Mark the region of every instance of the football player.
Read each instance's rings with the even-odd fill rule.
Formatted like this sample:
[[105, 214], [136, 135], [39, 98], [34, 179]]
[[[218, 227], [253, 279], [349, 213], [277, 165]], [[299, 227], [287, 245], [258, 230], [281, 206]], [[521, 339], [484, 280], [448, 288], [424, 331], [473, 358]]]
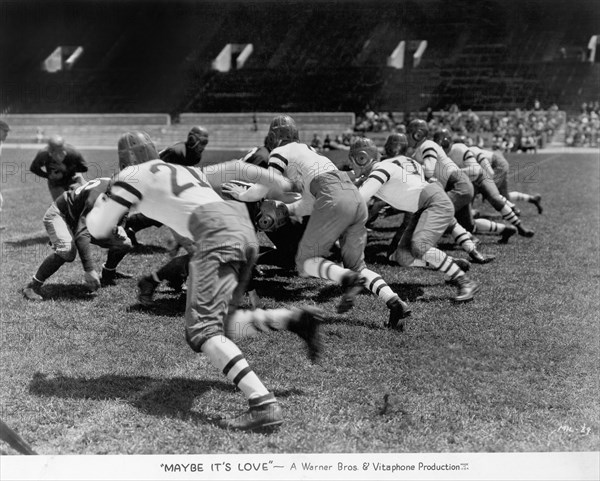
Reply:
[[[391, 133], [386, 139], [383, 150], [384, 151], [381, 160], [383, 160], [405, 154], [408, 147], [408, 143], [405, 134], [401, 133]], [[367, 204], [369, 208], [369, 218], [367, 224], [368, 228], [378, 217], [382, 210], [384, 210], [389, 213], [391, 208], [394, 213], [398, 212], [386, 203], [379, 199], [373, 198]], [[365, 179], [359, 176], [359, 181], [355, 184], [360, 188]]]
[[461, 142], [453, 142], [449, 129], [441, 129], [434, 134], [433, 139], [444, 151], [456, 165], [468, 175], [475, 188], [474, 196], [480, 193], [511, 225], [507, 225], [482, 218], [473, 219], [471, 205], [466, 206], [457, 216], [458, 221], [470, 232], [483, 234], [492, 233], [501, 235], [499, 243], [506, 244], [511, 237], [518, 232], [525, 236], [526, 231], [521, 224], [515, 212], [500, 194], [494, 183], [486, 179], [483, 168], [478, 163], [469, 147]]
[[40, 177], [47, 179], [49, 190], [53, 200], [55, 200], [66, 191], [76, 188], [84, 184], [85, 180], [81, 174], [88, 171], [87, 163], [81, 153], [71, 145], [67, 144], [61, 136], [50, 136], [46, 147], [39, 151], [36, 155], [30, 166], [30, 171]]
[[[160, 151], [158, 155], [164, 161], [168, 163], [191, 166], [195, 166], [199, 165], [202, 159], [202, 154], [208, 144], [209, 136], [207, 129], [202, 126], [194, 126], [189, 131], [186, 141], [178, 142]], [[138, 213], [128, 216], [126, 228], [127, 234], [135, 247], [139, 246], [136, 236], [137, 232], [149, 227], [161, 227], [161, 224]]]
[[470, 148], [476, 158], [477, 162], [484, 168], [484, 174], [487, 179], [493, 179], [501, 195], [506, 198], [513, 209], [519, 214], [518, 209], [514, 206], [514, 202], [521, 201], [525, 201], [533, 204], [537, 208], [538, 214], [542, 214], [543, 210], [541, 203], [541, 195], [537, 194], [529, 194], [516, 191], [508, 192], [508, 182], [509, 164], [501, 151], [497, 150], [492, 151], [475, 146]]
[[[42, 286], [47, 279], [57, 271], [64, 263], [74, 261], [78, 252], [83, 266], [85, 283], [88, 289], [93, 292], [102, 286], [114, 285], [117, 278], [131, 278], [130, 275], [117, 272], [116, 267], [133, 246], [125, 234], [123, 227], [117, 226], [106, 239], [101, 241], [92, 238], [86, 226], [86, 216], [92, 208], [97, 198], [106, 192], [110, 184], [110, 178], [99, 178], [90, 181], [76, 189], [66, 191], [53, 202], [44, 215], [43, 222], [51, 242], [54, 252], [46, 257], [29, 283], [22, 289], [22, 293], [27, 300], [38, 301], [43, 300]], [[98, 275], [94, 267], [91, 251], [91, 244], [95, 244], [108, 249], [107, 259], [102, 268], [102, 280]]]
[[374, 196], [383, 200], [395, 208], [408, 213], [407, 225], [401, 236], [397, 250], [393, 253], [393, 260], [404, 266], [410, 266], [415, 258], [425, 261], [429, 265], [442, 272], [449, 281], [458, 287], [458, 292], [455, 298], [456, 302], [471, 301], [480, 288], [478, 283], [470, 279], [454, 260], [436, 247], [439, 239], [454, 220], [454, 206], [438, 182], [429, 183], [425, 180], [422, 168], [415, 160], [401, 155], [379, 162], [379, 152], [371, 139], [359, 138], [354, 141], [349, 152], [349, 158], [356, 175], [368, 177], [358, 191], [366, 202]]
[[206, 147], [209, 141], [209, 135], [207, 129], [201, 126], [193, 126], [189, 132], [186, 141], [178, 142], [166, 148], [159, 152], [159, 157], [164, 161], [168, 163], [191, 166], [195, 166], [199, 165], [202, 159], [202, 154]]
[[[364, 259], [364, 250], [367, 239], [366, 223], [368, 216], [367, 206], [346, 172], [339, 171], [332, 162], [307, 145], [299, 142], [299, 135], [294, 119], [288, 115], [278, 115], [271, 122], [267, 137], [267, 147], [270, 152], [268, 173], [273, 177], [282, 174], [301, 187], [302, 195], [300, 199], [287, 205], [290, 215], [298, 219], [310, 215], [296, 255], [296, 269], [301, 276], [309, 276], [333, 281], [341, 285], [343, 292], [342, 298], [337, 307], [338, 314], [346, 312], [353, 308], [355, 297], [366, 287], [385, 302], [390, 311], [387, 326], [403, 326], [398, 322], [410, 313], [409, 307], [390, 287], [379, 274], [367, 268]], [[223, 190], [236, 199], [244, 201], [256, 201], [268, 195], [269, 187], [256, 184], [247, 190], [232, 183], [223, 185]], [[343, 267], [326, 259], [334, 245], [339, 240]]]
[[[473, 186], [466, 174], [450, 159], [439, 145], [427, 138], [429, 131], [427, 123], [420, 119], [414, 119], [407, 125], [407, 139], [410, 147], [413, 151], [413, 158], [422, 165], [425, 178], [428, 182], [439, 182], [454, 205], [455, 213], [459, 213], [464, 209], [470, 209], [470, 204], [473, 198], [474, 190]], [[468, 253], [472, 262], [484, 264], [493, 260], [494, 256], [485, 257], [477, 249], [471, 235], [455, 218], [448, 229], [451, 237], [464, 251]]]
[[[316, 358], [320, 350], [318, 327], [320, 316], [313, 308], [240, 311], [237, 306], [243, 293], [258, 252], [258, 242], [245, 206], [238, 202], [225, 200], [216, 193], [201, 170], [193, 167], [167, 163], [159, 159], [155, 146], [147, 134], [140, 132], [127, 132], [121, 136], [118, 142], [120, 165], [130, 164], [113, 177], [114, 182], [109, 194], [99, 198], [86, 220], [93, 237], [102, 238], [110, 237], [112, 231], [124, 214], [134, 207], [143, 214], [162, 223], [184, 237], [194, 240], [195, 251], [188, 266], [189, 272], [185, 319], [185, 333], [188, 344], [196, 352], [205, 354], [212, 365], [220, 371], [246, 395], [250, 409], [237, 417], [221, 420], [221, 426], [232, 429], [250, 430], [279, 426], [283, 421], [281, 408], [273, 393], [269, 392], [250, 366], [234, 341], [263, 331], [286, 329], [296, 333], [307, 342], [310, 358]], [[245, 165], [258, 182], [265, 182], [267, 170]], [[281, 185], [290, 185], [281, 176]]]

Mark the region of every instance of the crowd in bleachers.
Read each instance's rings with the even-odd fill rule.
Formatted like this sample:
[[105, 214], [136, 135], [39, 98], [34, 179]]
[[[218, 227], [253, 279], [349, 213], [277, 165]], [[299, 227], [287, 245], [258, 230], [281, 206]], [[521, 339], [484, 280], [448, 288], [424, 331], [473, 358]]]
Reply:
[[[485, 142], [491, 148], [513, 152], [535, 152], [539, 148], [544, 148], [552, 139], [564, 120], [556, 103], [543, 110], [537, 99], [530, 108], [511, 111], [476, 113], [470, 109], [463, 111], [455, 104], [435, 112], [429, 108], [426, 112], [405, 114], [399, 122], [391, 112], [380, 114], [369, 108], [357, 116], [355, 131], [364, 134], [368, 132], [402, 132], [407, 122], [415, 118], [421, 118], [427, 121], [432, 132], [446, 127], [458, 136], [464, 137], [467, 142], [482, 146]], [[585, 112], [569, 122], [568, 131], [573, 133], [570, 138], [567, 134], [567, 145], [597, 145], [598, 117], [598, 103], [585, 107]], [[575, 137], [578, 143], [574, 143]]]
[[566, 123], [565, 142], [567, 146], [578, 147], [599, 147], [600, 115], [600, 101], [596, 101], [582, 104], [580, 113], [569, 117]]

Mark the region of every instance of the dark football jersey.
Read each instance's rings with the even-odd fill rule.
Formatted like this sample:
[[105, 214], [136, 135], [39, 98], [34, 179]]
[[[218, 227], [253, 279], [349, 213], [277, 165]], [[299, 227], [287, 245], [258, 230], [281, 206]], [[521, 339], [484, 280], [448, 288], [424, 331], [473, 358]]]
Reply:
[[160, 159], [168, 163], [189, 166], [194, 166], [201, 161], [202, 156], [197, 154], [194, 150], [187, 148], [185, 142], [179, 142], [159, 152]]
[[89, 181], [85, 184], [74, 190], [70, 190], [65, 192], [59, 197], [55, 201], [56, 206], [64, 216], [68, 225], [73, 226], [78, 224], [80, 217], [85, 217], [93, 207], [98, 197], [107, 191], [111, 181], [111, 178], [98, 178]]
[[43, 149], [38, 152], [31, 165], [30, 170], [37, 175], [44, 178], [48, 178], [54, 171], [62, 173], [62, 178], [58, 179], [49, 179], [50, 184], [56, 186], [62, 186], [66, 187], [73, 183], [75, 174], [87, 172], [88, 168], [86, 162], [81, 154], [76, 149], [69, 145], [65, 145], [66, 155], [62, 162], [58, 162], [52, 158], [48, 152], [47, 148]]

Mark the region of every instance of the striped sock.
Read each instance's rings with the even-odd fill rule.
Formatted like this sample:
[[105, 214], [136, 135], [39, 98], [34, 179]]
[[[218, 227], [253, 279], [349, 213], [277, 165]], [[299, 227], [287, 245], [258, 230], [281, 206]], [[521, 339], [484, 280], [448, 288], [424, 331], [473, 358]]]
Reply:
[[504, 220], [510, 223], [515, 226], [519, 226], [521, 224], [521, 220], [518, 217], [514, 212], [512, 208], [507, 204], [505, 204], [503, 208], [502, 208], [500, 212]]
[[320, 257], [314, 257], [316, 258], [307, 259], [303, 265], [303, 269], [306, 274], [313, 277], [330, 280], [340, 284], [344, 275], [348, 270], [335, 263]]
[[468, 253], [473, 251], [476, 247], [470, 235], [466, 229], [456, 221], [450, 234], [455, 243], [463, 250]]
[[452, 258], [443, 252], [436, 248], [431, 248], [421, 257], [437, 270], [441, 271], [445, 277], [451, 280], [454, 280], [464, 276], [464, 272], [457, 265]]
[[509, 197], [510, 201], [528, 201], [528, 202], [534, 197], [528, 194], [515, 191], [509, 193]]
[[225, 335], [230, 339], [234, 341], [247, 337], [251, 337], [259, 333], [264, 332], [283, 330], [288, 329], [291, 321], [298, 317], [298, 311], [294, 311], [284, 308], [263, 310], [264, 309], [247, 310], [237, 310], [225, 320], [224, 325]]
[[201, 350], [207, 357], [213, 366], [219, 370], [242, 391], [246, 395], [248, 399], [268, 394], [269, 392], [259, 379], [257, 375], [253, 372], [240, 350], [234, 342], [222, 335], [218, 335], [210, 338], [203, 344]]
[[505, 224], [492, 221], [487, 219], [483, 219], [479, 218], [474, 221], [475, 226], [474, 233], [488, 233], [499, 234], [503, 232], [505, 228]]
[[387, 303], [391, 299], [398, 296], [389, 286], [383, 279], [380, 275], [366, 268], [365, 268], [359, 272], [366, 280], [365, 285], [369, 290], [380, 298]]

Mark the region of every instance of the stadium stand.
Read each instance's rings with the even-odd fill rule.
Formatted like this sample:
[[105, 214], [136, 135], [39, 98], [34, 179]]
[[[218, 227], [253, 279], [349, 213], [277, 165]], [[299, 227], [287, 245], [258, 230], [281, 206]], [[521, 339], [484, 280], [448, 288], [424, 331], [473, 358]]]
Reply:
[[[419, 112], [448, 110], [452, 104], [476, 111], [514, 111], [530, 107], [535, 99], [574, 113], [582, 102], [598, 100], [600, 62], [588, 61], [586, 49], [590, 36], [598, 33], [599, 13], [594, 1], [523, 0], [517, 3], [494, 0], [445, 2], [441, 0], [407, 1], [279, 2], [258, 3], [205, 1], [83, 2], [53, 0], [46, 2], [8, 2], [2, 6], [3, 71], [0, 80], [0, 113], [5, 115], [30, 114], [125, 114], [168, 113], [174, 121], [146, 124], [151, 134], [167, 143], [178, 138], [189, 125], [185, 118], [186, 113], [261, 112], [363, 112], [368, 105], [380, 112]], [[227, 43], [253, 44], [253, 51], [243, 68], [223, 72], [214, 71], [211, 64]], [[77, 137], [86, 144], [98, 135], [111, 136], [118, 123], [104, 124], [108, 118], [80, 120], [90, 126], [67, 123], [60, 128], [63, 135]], [[73, 66], [54, 73], [42, 71], [39, 64], [58, 46], [82, 46], [84, 54]], [[210, 119], [211, 146], [230, 145], [233, 128], [246, 127], [246, 120], [229, 124]], [[349, 122], [330, 119], [333, 123], [306, 122], [306, 136], [343, 133]], [[49, 136], [57, 125], [32, 119], [33, 132], [17, 121], [12, 141], [39, 137], [37, 127]], [[241, 143], [262, 141], [262, 119], [236, 134]], [[387, 58], [401, 41], [407, 42], [403, 69], [387, 67]], [[418, 67], [411, 57], [422, 40], [427, 40], [427, 48]], [[143, 125], [135, 118], [129, 127]]]

